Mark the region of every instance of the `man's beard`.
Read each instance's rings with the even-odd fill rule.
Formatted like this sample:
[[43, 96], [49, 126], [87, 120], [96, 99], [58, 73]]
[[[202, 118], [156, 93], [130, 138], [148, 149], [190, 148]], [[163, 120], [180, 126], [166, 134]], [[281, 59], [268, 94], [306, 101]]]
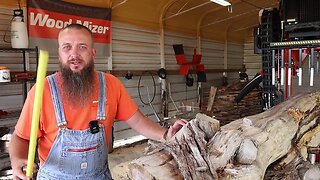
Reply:
[[60, 61], [60, 65], [62, 80], [62, 89], [63, 97], [67, 99], [69, 103], [73, 106], [83, 106], [92, 101], [93, 88], [94, 84], [94, 64], [92, 60], [90, 63], [85, 66], [82, 70], [78, 72], [73, 72], [68, 66], [64, 66]]

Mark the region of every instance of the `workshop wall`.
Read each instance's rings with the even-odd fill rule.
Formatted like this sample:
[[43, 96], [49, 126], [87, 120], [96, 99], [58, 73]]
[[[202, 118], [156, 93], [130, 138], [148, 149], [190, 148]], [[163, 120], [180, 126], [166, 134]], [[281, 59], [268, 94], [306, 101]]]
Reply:
[[254, 40], [253, 33], [250, 33], [245, 41], [244, 46], [244, 60], [246, 71], [249, 77], [249, 79], [251, 79], [259, 72], [262, 67], [262, 58], [260, 54], [254, 54]]
[[[156, 30], [151, 30], [128, 24], [117, 22], [113, 22], [112, 27], [112, 54], [111, 59], [100, 57], [96, 59], [95, 65], [98, 70], [111, 70], [125, 72], [123, 73], [117, 73], [117, 76], [127, 89], [130, 95], [138, 105], [142, 112], [157, 122], [156, 113], [160, 116], [161, 108], [160, 89], [161, 81], [155, 73], [161, 66], [160, 59], [160, 33]], [[208, 83], [218, 86], [222, 84], [222, 71], [215, 72], [214, 69], [222, 69], [227, 68], [238, 69], [242, 68], [243, 62], [243, 43], [229, 43], [225, 46], [224, 42], [202, 39], [201, 44], [202, 63], [208, 71], [206, 74]], [[165, 68], [168, 70], [174, 70], [178, 72], [180, 67], [176, 62], [172, 45], [175, 44], [183, 44], [187, 60], [191, 61], [194, 49], [197, 43], [195, 37], [169, 32], [165, 32]], [[172, 96], [177, 105], [182, 101], [191, 101], [195, 104], [199, 102], [198, 87], [196, 81], [196, 75], [194, 72], [193, 76], [195, 80], [193, 87], [187, 87], [185, 83], [185, 77], [177, 74], [169, 74], [165, 83], [170, 83]], [[0, 108], [9, 111], [20, 110], [23, 104], [23, 88], [21, 83], [13, 84], [1, 85], [0, 98]], [[6, 47], [10, 47], [10, 23], [14, 7], [3, 7], [0, 5], [1, 14], [0, 15], [0, 45]], [[22, 59], [20, 54], [6, 53], [1, 53], [0, 66], [4, 65], [9, 67], [11, 71], [21, 71], [22, 67]], [[58, 69], [57, 43], [47, 43], [48, 47], [42, 47], [49, 50], [50, 58], [48, 66], [48, 71], [53, 72]], [[115, 139], [124, 139], [136, 134], [125, 123], [115, 122]], [[28, 66], [28, 70], [32, 71], [36, 71], [36, 65], [35, 54], [31, 53], [27, 55]], [[141, 102], [141, 99], [148, 103], [148, 93], [146, 89], [149, 91], [149, 96], [153, 97], [154, 87], [156, 88], [156, 92], [153, 103], [155, 113], [150, 105], [146, 105]], [[238, 72], [227, 72], [229, 83], [238, 80]], [[143, 85], [140, 86], [141, 94], [138, 93], [138, 84], [141, 73], [143, 70], [154, 71], [150, 74], [147, 73], [140, 78]], [[176, 111], [171, 101], [169, 101], [169, 116], [174, 115]], [[125, 73], [129, 71], [133, 72], [133, 76], [131, 80], [125, 79]], [[6, 33], [5, 39], [9, 42], [4, 42], [3, 38]], [[103, 50], [98, 49], [98, 53]], [[33, 85], [29, 83], [29, 88]], [[225, 54], [225, 48], [228, 52]], [[137, 75], [134, 72], [139, 72]]]

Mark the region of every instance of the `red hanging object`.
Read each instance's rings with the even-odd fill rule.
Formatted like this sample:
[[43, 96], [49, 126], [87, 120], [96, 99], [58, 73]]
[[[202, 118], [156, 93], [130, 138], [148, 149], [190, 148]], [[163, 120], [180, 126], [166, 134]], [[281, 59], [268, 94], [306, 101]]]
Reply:
[[172, 46], [174, 47], [175, 55], [177, 63], [177, 64], [181, 65], [179, 74], [182, 75], [187, 75], [191, 66], [195, 66], [197, 72], [204, 72], [205, 70], [204, 65], [200, 64], [201, 63], [202, 55], [196, 53], [196, 48], [194, 48], [194, 52], [192, 61], [191, 63], [187, 63], [186, 61], [186, 57], [184, 53], [183, 46], [182, 44], [176, 44]]

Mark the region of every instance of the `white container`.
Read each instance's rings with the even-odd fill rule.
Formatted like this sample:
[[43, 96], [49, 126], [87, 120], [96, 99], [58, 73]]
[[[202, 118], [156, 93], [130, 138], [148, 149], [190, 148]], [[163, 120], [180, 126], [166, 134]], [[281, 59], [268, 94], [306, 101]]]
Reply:
[[12, 48], [28, 48], [28, 36], [26, 24], [23, 21], [23, 11], [19, 9], [20, 10], [14, 10], [14, 17], [11, 24], [11, 42]]
[[11, 80], [10, 76], [10, 72], [9, 68], [8, 68], [4, 66], [0, 66], [0, 83], [3, 82], [10, 82]]

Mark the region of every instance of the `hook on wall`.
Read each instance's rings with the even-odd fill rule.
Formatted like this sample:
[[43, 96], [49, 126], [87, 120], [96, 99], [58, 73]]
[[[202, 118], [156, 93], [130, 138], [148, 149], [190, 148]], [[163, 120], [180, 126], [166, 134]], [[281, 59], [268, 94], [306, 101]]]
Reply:
[[132, 79], [133, 74], [129, 71], [128, 70], [125, 76], [126, 79], [128, 80]]
[[227, 6], [228, 8], [228, 12], [231, 13], [232, 13], [232, 5]]

